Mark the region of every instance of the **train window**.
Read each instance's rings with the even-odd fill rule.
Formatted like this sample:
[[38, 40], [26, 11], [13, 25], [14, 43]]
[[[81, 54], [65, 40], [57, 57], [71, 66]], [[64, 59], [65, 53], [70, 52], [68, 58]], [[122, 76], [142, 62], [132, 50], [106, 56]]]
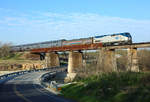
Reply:
[[116, 36], [116, 34], [112, 34], [114, 35], [110, 35], [112, 36]]
[[101, 40], [95, 40], [95, 42], [101, 42]]

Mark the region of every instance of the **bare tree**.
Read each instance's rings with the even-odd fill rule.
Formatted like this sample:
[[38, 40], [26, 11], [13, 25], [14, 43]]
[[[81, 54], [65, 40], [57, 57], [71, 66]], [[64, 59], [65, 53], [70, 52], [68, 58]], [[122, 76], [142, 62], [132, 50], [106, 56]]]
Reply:
[[150, 71], [150, 50], [148, 49], [142, 49], [144, 50], [140, 50], [138, 51], [139, 63], [140, 70], [145, 71]]
[[9, 56], [10, 56], [10, 48], [11, 44], [9, 43], [4, 43], [4, 44], [0, 42], [0, 57], [3, 58]]

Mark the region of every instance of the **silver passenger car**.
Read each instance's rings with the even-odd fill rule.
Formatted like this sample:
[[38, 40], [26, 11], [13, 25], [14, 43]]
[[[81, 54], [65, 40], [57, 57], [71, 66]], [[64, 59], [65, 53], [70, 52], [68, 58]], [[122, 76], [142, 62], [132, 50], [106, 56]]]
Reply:
[[62, 42], [66, 40], [64, 39], [60, 40], [50, 41], [38, 43], [27, 44], [14, 46], [11, 46], [11, 51], [25, 51], [33, 49], [44, 48], [58, 47], [62, 46]]

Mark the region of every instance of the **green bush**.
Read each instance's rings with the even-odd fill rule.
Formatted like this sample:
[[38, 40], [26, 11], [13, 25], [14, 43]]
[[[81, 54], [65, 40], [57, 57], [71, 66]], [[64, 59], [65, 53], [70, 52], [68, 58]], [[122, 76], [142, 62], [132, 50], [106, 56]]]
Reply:
[[[76, 84], [72, 84], [68, 86], [66, 86], [62, 88], [62, 94], [66, 97], [68, 97], [78, 101], [79, 102], [149, 102], [146, 100], [150, 99], [150, 74], [148, 73], [138, 73], [128, 72], [124, 73], [123, 72], [119, 73], [115, 73], [103, 74], [96, 76], [89, 77], [81, 80], [77, 80], [77, 82]], [[144, 100], [146, 101], [141, 101]]]

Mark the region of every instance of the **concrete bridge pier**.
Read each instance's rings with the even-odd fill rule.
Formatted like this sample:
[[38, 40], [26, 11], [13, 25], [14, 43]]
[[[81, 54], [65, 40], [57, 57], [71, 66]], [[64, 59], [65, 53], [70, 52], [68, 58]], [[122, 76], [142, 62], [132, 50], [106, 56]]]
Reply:
[[66, 80], [67, 79], [72, 80], [76, 77], [77, 73], [77, 70], [78, 72], [79, 68], [82, 68], [83, 62], [82, 52], [76, 52], [70, 51], [69, 54], [68, 67], [68, 72]]
[[45, 58], [45, 62], [46, 66], [45, 67], [47, 68], [60, 66], [59, 57], [58, 53], [56, 52], [48, 52], [47, 54], [46, 52]]
[[97, 66], [97, 72], [107, 73], [110, 72], [116, 72], [117, 70], [117, 66], [115, 54], [115, 49], [107, 49], [103, 48], [101, 49], [100, 49], [98, 61]]
[[138, 58], [137, 53], [137, 48], [131, 48], [127, 49], [128, 60], [127, 67], [127, 71], [138, 72], [139, 72]]

